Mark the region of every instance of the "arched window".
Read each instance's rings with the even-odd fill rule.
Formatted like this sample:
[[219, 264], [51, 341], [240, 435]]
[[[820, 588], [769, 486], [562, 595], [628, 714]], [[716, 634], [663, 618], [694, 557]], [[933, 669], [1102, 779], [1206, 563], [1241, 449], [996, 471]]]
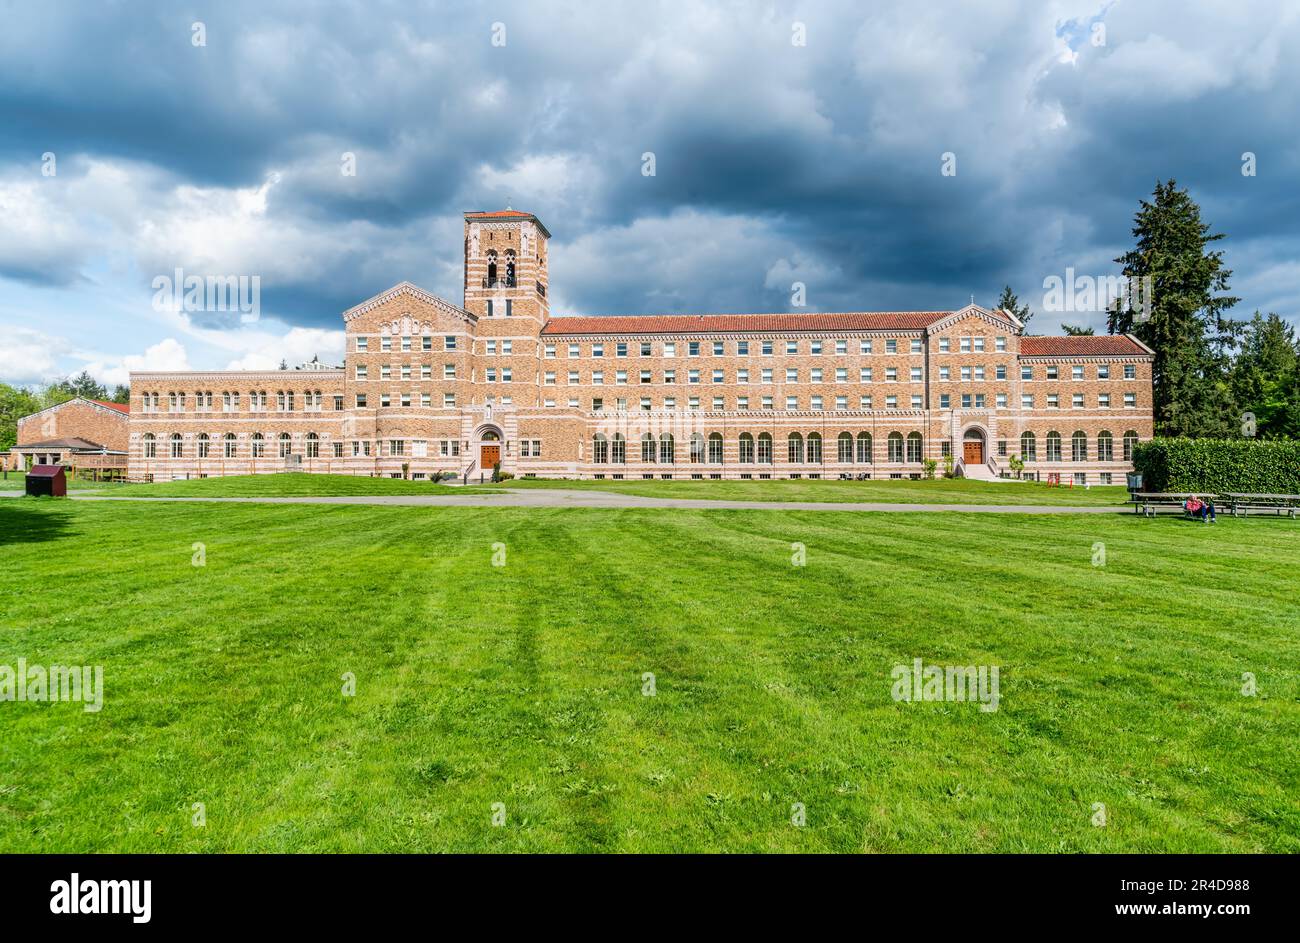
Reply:
[[759, 435], [757, 441], [757, 462], [760, 464], [773, 464], [773, 437], [768, 433], [764, 432]]
[[904, 442], [901, 432], [890, 432], [887, 439], [888, 453], [888, 461], [892, 463], [901, 463], [903, 460]]
[[692, 433], [689, 440], [689, 460], [693, 463], [702, 463], [705, 458], [705, 441], [704, 437], [700, 432]]
[[807, 445], [807, 462], [814, 463], [820, 464], [823, 460], [822, 438], [820, 433], [813, 432], [808, 434]]
[[1138, 432], [1131, 430], [1124, 432], [1122, 443], [1122, 447], [1123, 461], [1130, 462], [1133, 460], [1133, 452], [1139, 441]]
[[1072, 436], [1072, 461], [1078, 462], [1087, 461], [1087, 435], [1082, 431], [1076, 431]]
[[285, 432], [279, 435], [279, 457], [284, 458], [290, 456], [292, 450], [291, 445], [291, 438], [289, 433]]
[[1058, 431], [1048, 431], [1046, 438], [1046, 461], [1051, 462], [1060, 462], [1062, 459], [1062, 450], [1061, 437]]
[[742, 433], [739, 437], [739, 461], [742, 463], [753, 463], [755, 459], [754, 439], [751, 433]]
[[596, 433], [593, 439], [592, 460], [596, 463], [608, 463], [608, 442], [606, 436], [602, 433]]
[[837, 460], [841, 463], [853, 463], [853, 437], [851, 433], [847, 432], [841, 432], [837, 438]]
[[907, 436], [906, 444], [907, 462], [922, 462], [922, 449], [923, 445], [921, 433], [914, 431]]
[[505, 281], [506, 287], [515, 287], [516, 283], [516, 271], [515, 254], [514, 250], [507, 250], [505, 256]]
[[265, 443], [263, 434], [259, 433], [254, 433], [252, 437], [251, 448], [251, 454], [253, 458], [259, 458], [264, 457], [265, 451]]
[[173, 433], [170, 438], [170, 458], [179, 458], [183, 457], [183, 443], [181, 434], [177, 433]]
[[659, 444], [659, 462], [673, 464], [675, 460], [675, 448], [674, 437], [670, 434], [664, 433], [660, 435]]
[[804, 460], [803, 438], [799, 433], [795, 432], [788, 435], [788, 455], [787, 459], [789, 463], [802, 463]]
[[1104, 430], [1098, 433], [1097, 440], [1097, 460], [1105, 462], [1113, 461], [1113, 439], [1112, 434], [1108, 431]]
[[497, 254], [495, 250], [489, 250], [487, 254], [487, 277], [488, 283], [487, 287], [496, 287], [498, 273]]
[[483, 432], [482, 437], [482, 441], [489, 442], [495, 442], [500, 441], [500, 435], [495, 431], [490, 429]]
[[612, 438], [611, 447], [611, 459], [613, 463], [626, 464], [626, 441], [624, 436], [620, 433], [615, 433]]
[[723, 461], [723, 438], [720, 433], [714, 432], [709, 435], [708, 442], [708, 462], [711, 464], [721, 464]]
[[206, 433], [201, 433], [198, 437], [198, 458], [208, 458], [210, 449], [210, 436]]
[[868, 432], [860, 432], [857, 438], [857, 462], [867, 464], [873, 463], [872, 437]]
[[156, 458], [156, 440], [154, 434], [150, 433], [146, 433], [143, 438], [143, 453], [145, 458]]
[[319, 458], [319, 437], [315, 432], [307, 434], [306, 453], [308, 458]]
[[1036, 441], [1036, 435], [1031, 431], [1027, 431], [1022, 433], [1020, 438], [1021, 458], [1024, 462], [1032, 462], [1037, 460]]
[[226, 433], [223, 438], [224, 448], [224, 458], [232, 458], [236, 457], [237, 441], [235, 433]]
[[656, 443], [653, 434], [645, 433], [641, 439], [641, 462], [654, 463], [656, 460]]

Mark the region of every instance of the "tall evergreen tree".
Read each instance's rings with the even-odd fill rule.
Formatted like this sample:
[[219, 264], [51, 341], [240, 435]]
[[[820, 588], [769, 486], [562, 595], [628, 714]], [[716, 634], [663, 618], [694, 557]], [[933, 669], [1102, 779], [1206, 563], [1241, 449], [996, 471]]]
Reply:
[[1224, 313], [1239, 300], [1225, 293], [1232, 272], [1223, 266], [1222, 251], [1211, 251], [1208, 245], [1225, 237], [1202, 222], [1198, 204], [1172, 180], [1157, 183], [1151, 200], [1143, 200], [1134, 220], [1135, 248], [1114, 260], [1123, 265], [1123, 274], [1138, 284], [1150, 278], [1150, 291], [1145, 312], [1115, 307], [1107, 318], [1110, 333], [1133, 333], [1154, 350], [1153, 379], [1156, 434], [1210, 437], [1236, 433], [1238, 421], [1226, 379], [1230, 353], [1244, 324], [1226, 318]]
[[1062, 323], [1061, 327], [1065, 336], [1090, 336], [1095, 334], [1095, 329], [1090, 326], [1085, 327]]
[[81, 374], [67, 381], [67, 386], [74, 396], [90, 399], [103, 400], [108, 399], [108, 392], [105, 386], [96, 381], [88, 372], [83, 370]]
[[1293, 327], [1272, 312], [1265, 318], [1257, 310], [1245, 331], [1240, 352], [1233, 365], [1230, 382], [1234, 400], [1243, 412], [1250, 412], [1254, 418], [1255, 434], [1263, 438], [1300, 437], [1300, 348]]
[[1006, 311], [1017, 317], [1026, 327], [1022, 329], [1020, 333], [1024, 333], [1033, 314], [1027, 303], [1022, 305], [1018, 298], [1009, 285], [1005, 285], [999, 298], [993, 308]]

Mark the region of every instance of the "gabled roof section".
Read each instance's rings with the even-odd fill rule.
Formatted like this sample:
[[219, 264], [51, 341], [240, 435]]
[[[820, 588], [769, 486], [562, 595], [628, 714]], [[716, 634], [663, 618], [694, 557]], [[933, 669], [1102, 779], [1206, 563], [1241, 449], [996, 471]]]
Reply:
[[79, 397], [75, 397], [69, 400], [45, 408], [27, 416], [19, 417], [20, 422], [30, 418], [61, 409], [72, 404], [77, 403], [93, 406], [119, 416], [125, 417], [129, 416], [129, 407], [121, 404], [95, 400]]
[[972, 303], [951, 313], [928, 327], [928, 333], [934, 333], [947, 328], [969, 317], [975, 317], [997, 326], [1006, 327], [1017, 333], [1022, 330], [1024, 325], [1016, 316], [1002, 309], [985, 309], [978, 305]]
[[392, 299], [404, 295], [410, 296], [470, 323], [476, 322], [478, 318], [463, 308], [445, 300], [407, 281], [404, 281], [343, 312], [343, 319], [346, 323]]
[[1149, 356], [1153, 354], [1152, 350], [1132, 335], [1025, 336], [1020, 339], [1020, 356]]
[[542, 335], [657, 334], [801, 332], [806, 331], [840, 331], [923, 330], [932, 323], [948, 316], [950, 312], [855, 312], [847, 313], [708, 314], [557, 317], [548, 320], [542, 330]]
[[490, 221], [531, 220], [548, 239], [552, 236], [538, 217], [530, 213], [515, 210], [510, 207], [504, 210], [492, 211], [466, 211], [464, 215], [465, 219], [470, 220]]
[[49, 449], [67, 449], [77, 451], [100, 451], [104, 449], [104, 445], [79, 437], [69, 437], [29, 443], [22, 443], [15, 446], [16, 450]]

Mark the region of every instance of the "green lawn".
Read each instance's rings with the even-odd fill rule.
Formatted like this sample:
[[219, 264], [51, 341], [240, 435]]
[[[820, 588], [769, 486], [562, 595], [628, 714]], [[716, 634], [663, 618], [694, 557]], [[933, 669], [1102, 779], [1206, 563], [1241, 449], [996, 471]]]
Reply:
[[[115, 492], [125, 486], [117, 482], [93, 481], [89, 479], [67, 477], [67, 483], [69, 490], [111, 490]], [[7, 478], [0, 478], [0, 492], [23, 492], [25, 488], [25, 476], [23, 472], [9, 471]]]
[[116, 495], [170, 497], [185, 496], [196, 497], [332, 496], [438, 494], [456, 493], [451, 487], [426, 480], [420, 481], [361, 476], [283, 473], [174, 481], [128, 485], [115, 488], [112, 493]]
[[879, 480], [846, 482], [835, 480], [653, 480], [604, 480], [514, 479], [494, 485], [474, 485], [461, 489], [429, 482], [353, 476], [290, 473], [115, 486], [112, 493], [127, 496], [206, 497], [316, 496], [499, 493], [504, 489], [549, 489], [596, 490], [641, 496], [754, 501], [934, 503], [1065, 505], [1121, 505], [1128, 494], [1123, 487], [1055, 488], [1036, 482], [990, 482], [939, 479], [931, 481]]
[[588, 480], [520, 479], [508, 481], [494, 487], [598, 490], [645, 496], [729, 500], [814, 502], [865, 502], [1022, 505], [1122, 505], [1127, 499], [1127, 490], [1122, 486], [1082, 488], [1048, 487], [1045, 483], [1023, 482], [991, 482], [938, 478], [934, 480], [886, 479], [852, 481], [800, 479], [746, 480]]
[[[0, 851], [1206, 851], [1300, 851], [1300, 600], [1295, 592], [1300, 536], [1293, 521], [1225, 519], [1213, 527], [1170, 518], [665, 511], [96, 503], [0, 501], [0, 663], [103, 665], [105, 706], [0, 702]], [[890, 669], [918, 657], [933, 665], [999, 665], [1000, 706], [894, 702]], [[1240, 694], [1244, 671], [1257, 677], [1258, 697]], [[792, 542], [806, 546], [806, 566], [792, 566]], [[356, 696], [341, 696], [345, 671], [356, 675]], [[806, 827], [790, 824], [795, 802], [806, 808]], [[1093, 826], [1094, 803], [1105, 803], [1107, 825]], [[195, 802], [204, 803], [206, 826], [192, 826]], [[206, 566], [193, 566], [194, 543], [205, 544]], [[505, 826], [492, 826], [493, 803], [504, 804]], [[643, 696], [645, 672], [655, 675], [656, 696]], [[494, 544], [504, 545], [505, 566], [491, 566]]]

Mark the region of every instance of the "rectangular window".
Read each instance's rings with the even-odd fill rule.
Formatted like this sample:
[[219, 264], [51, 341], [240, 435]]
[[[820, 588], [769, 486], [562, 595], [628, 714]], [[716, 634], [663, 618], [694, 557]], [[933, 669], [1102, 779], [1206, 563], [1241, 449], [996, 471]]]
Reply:
[[355, 349], [359, 352], [366, 352], [368, 349], [368, 337], [358, 336], [356, 339]]
[[939, 404], [941, 409], [950, 409], [950, 394], [944, 393], [939, 396], [940, 403]]
[[457, 338], [454, 336], [444, 336], [444, 349], [447, 351], [453, 351], [457, 349]]
[[1136, 408], [1136, 393], [1124, 393], [1124, 404], [1125, 408]]
[[749, 342], [745, 340], [737, 341], [737, 354], [744, 356], [749, 354]]
[[690, 341], [688, 344], [688, 355], [692, 357], [696, 357], [700, 355], [700, 342], [696, 341]]
[[911, 339], [910, 344], [910, 352], [913, 354], [918, 354], [922, 353], [922, 339]]
[[1128, 380], [1136, 378], [1136, 366], [1133, 364], [1126, 364], [1124, 367], [1124, 379]]
[[1097, 365], [1097, 379], [1109, 379], [1110, 375], [1110, 367], [1106, 364]]
[[872, 353], [873, 347], [873, 342], [868, 339], [860, 340], [860, 353], [868, 355]]
[[887, 339], [885, 343], [886, 347], [886, 354], [892, 354], [897, 353], [897, 339]]
[[714, 341], [712, 347], [714, 356], [722, 356], [724, 353], [724, 342], [720, 341]]
[[939, 352], [950, 352], [950, 337], [941, 337], [939, 340]]
[[652, 346], [651, 342], [640, 342], [640, 356], [647, 357], [652, 355]]

